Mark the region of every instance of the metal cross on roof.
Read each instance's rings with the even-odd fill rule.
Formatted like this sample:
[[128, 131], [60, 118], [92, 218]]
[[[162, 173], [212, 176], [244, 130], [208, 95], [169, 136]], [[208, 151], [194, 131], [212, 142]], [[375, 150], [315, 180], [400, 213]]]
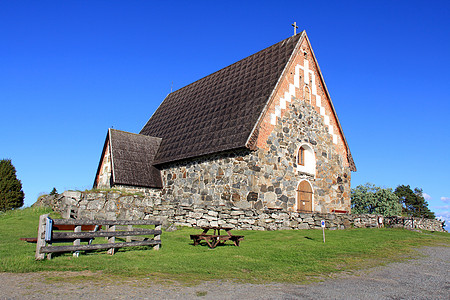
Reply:
[[296, 29], [298, 29], [298, 25], [297, 27], [296, 22], [292, 23], [294, 24], [290, 24], [294, 27], [294, 37], [296, 34]]

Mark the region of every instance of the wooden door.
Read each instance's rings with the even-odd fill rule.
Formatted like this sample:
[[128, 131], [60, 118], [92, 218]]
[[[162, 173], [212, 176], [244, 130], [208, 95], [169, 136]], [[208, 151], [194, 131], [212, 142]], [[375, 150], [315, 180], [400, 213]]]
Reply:
[[312, 190], [310, 185], [307, 181], [303, 181], [298, 185], [297, 196], [297, 207], [299, 211], [307, 212], [311, 212], [312, 210], [312, 194], [313, 196]]

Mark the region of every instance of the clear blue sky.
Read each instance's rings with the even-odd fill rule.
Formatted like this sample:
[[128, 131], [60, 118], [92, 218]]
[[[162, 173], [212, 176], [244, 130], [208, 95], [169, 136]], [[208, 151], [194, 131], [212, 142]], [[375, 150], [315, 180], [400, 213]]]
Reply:
[[423, 189], [433, 211], [450, 221], [450, 70], [450, 1], [155, 1], [0, 1], [0, 158], [11, 158], [26, 195], [25, 204], [30, 206], [41, 192], [50, 192], [54, 186], [59, 191], [91, 188], [108, 127], [138, 133], [171, 88], [172, 81], [175, 90], [292, 35], [293, 29], [290, 24], [296, 21], [301, 30], [306, 29], [324, 76], [358, 169], [353, 175], [352, 186], [370, 182], [386, 187], [408, 184]]

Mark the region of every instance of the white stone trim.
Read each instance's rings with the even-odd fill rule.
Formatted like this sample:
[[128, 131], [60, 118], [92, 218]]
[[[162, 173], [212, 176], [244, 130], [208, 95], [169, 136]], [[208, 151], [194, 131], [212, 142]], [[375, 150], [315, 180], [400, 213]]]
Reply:
[[289, 84], [288, 91], [284, 91], [284, 96], [279, 98], [279, 105], [275, 105], [275, 112], [271, 114], [270, 119], [271, 125], [276, 125], [276, 118], [281, 116], [281, 110], [286, 109], [286, 102], [291, 102], [291, 98], [295, 97], [296, 93], [295, 89], [300, 87], [300, 70], [303, 70], [304, 83], [309, 85], [309, 81], [310, 75], [312, 80], [312, 84], [309, 88], [311, 101], [310, 100], [310, 104], [312, 104], [312, 95], [314, 95], [316, 100], [316, 105], [319, 109], [320, 115], [324, 118], [324, 122], [327, 127], [328, 125], [328, 131], [332, 136], [333, 143], [337, 144], [338, 138], [334, 132], [333, 127], [330, 121], [330, 117], [326, 113], [325, 107], [322, 105], [321, 96], [317, 94], [316, 76], [313, 71], [309, 69], [309, 61], [305, 58], [302, 66], [299, 64], [295, 65], [294, 84]]
[[289, 102], [291, 102], [291, 97], [289, 93], [290, 92], [285, 92], [284, 97], [285, 100]]
[[300, 88], [300, 65], [296, 65], [295, 68], [294, 82], [294, 86], [297, 88]]
[[312, 81], [312, 93], [313, 95], [317, 95], [317, 87], [315, 81], [315, 75], [311, 70], [310, 73], [311, 71]]
[[304, 60], [304, 82], [305, 84], [309, 84], [309, 61], [305, 59]]
[[286, 100], [284, 98], [280, 98], [280, 108], [282, 109], [286, 109]]
[[295, 86], [292, 84], [290, 84], [289, 87], [289, 94], [292, 98], [292, 96], [295, 97]]
[[275, 108], [275, 116], [280, 117], [281, 117], [281, 110], [280, 106], [276, 105]]
[[[309, 76], [311, 76], [312, 81], [312, 85], [310, 90], [312, 94], [316, 97], [316, 105], [319, 109], [320, 115], [324, 116], [324, 122], [327, 127], [328, 125], [328, 130], [331, 134], [332, 135], [333, 143], [337, 144], [337, 139], [338, 141], [337, 135], [334, 134], [332, 126], [330, 122], [330, 118], [326, 113], [324, 106], [322, 106], [322, 103], [320, 95], [317, 95], [317, 87], [315, 77], [316, 77], [313, 71], [309, 69], [309, 61], [306, 59], [304, 59], [304, 66], [305, 67], [297, 65], [296, 67], [296, 71], [297, 69], [302, 69], [304, 74], [304, 80], [305, 84], [309, 84]], [[312, 100], [311, 98], [311, 102], [312, 104]]]
[[272, 125], [276, 125], [276, 118], [275, 114], [271, 114], [270, 119], [270, 121]]
[[332, 135], [333, 139], [333, 141], [336, 145], [337, 143], [337, 135], [335, 134]]

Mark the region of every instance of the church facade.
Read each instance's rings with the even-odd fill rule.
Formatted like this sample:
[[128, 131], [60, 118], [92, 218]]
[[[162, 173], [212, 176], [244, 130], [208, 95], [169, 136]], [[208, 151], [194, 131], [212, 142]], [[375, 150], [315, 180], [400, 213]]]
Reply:
[[233, 206], [248, 209], [260, 209], [269, 208], [289, 211], [316, 212], [350, 211], [350, 189], [351, 171], [357, 171], [353, 159], [317, 61], [305, 31], [303, 31], [201, 79], [168, 95], [138, 135], [109, 128], [94, 183], [95, 188], [123, 187], [130, 189], [142, 189], [158, 195], [162, 203], [186, 206], [206, 205], [215, 206]]

